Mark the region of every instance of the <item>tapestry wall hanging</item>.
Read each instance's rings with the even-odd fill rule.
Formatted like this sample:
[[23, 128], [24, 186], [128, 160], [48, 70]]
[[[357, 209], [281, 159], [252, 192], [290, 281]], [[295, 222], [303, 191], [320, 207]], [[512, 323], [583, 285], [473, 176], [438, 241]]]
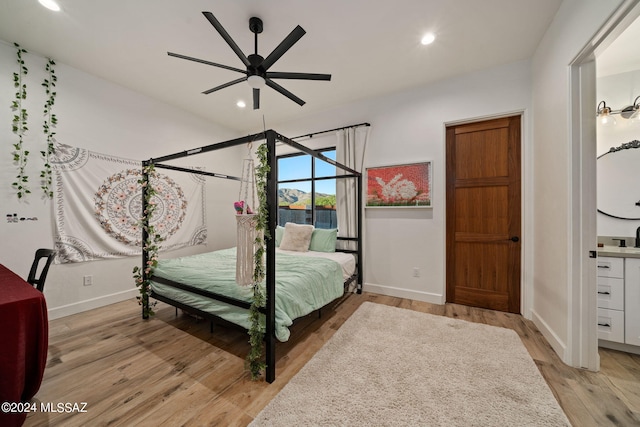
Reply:
[[[56, 263], [82, 262], [98, 259], [140, 255], [142, 234], [139, 221], [142, 213], [142, 188], [139, 182], [142, 175], [142, 162], [98, 153], [58, 143], [51, 159], [54, 183], [55, 246], [58, 253]], [[164, 240], [161, 245], [161, 251], [206, 243], [207, 233], [205, 218], [205, 182], [203, 177], [195, 174], [175, 174], [171, 176], [159, 173], [152, 184], [157, 193], [151, 202], [157, 205], [151, 221]]]
[[401, 207], [428, 208], [432, 207], [431, 200], [432, 174], [432, 166], [431, 161], [427, 162], [399, 165], [367, 168], [367, 192], [366, 207]]

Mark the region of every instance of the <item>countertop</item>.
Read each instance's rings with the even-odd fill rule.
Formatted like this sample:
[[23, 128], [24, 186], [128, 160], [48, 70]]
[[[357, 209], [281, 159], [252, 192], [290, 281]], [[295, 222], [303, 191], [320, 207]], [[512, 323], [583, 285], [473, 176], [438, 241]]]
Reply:
[[605, 246], [603, 247], [598, 247], [598, 256], [616, 257], [631, 258], [640, 258], [640, 248], [629, 247]]

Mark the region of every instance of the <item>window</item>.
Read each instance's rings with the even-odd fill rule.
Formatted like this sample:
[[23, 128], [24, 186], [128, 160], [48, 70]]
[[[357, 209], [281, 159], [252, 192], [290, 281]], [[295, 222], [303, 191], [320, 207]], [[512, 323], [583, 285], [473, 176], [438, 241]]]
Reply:
[[[336, 167], [322, 160], [314, 158], [310, 155], [302, 153], [278, 157], [278, 224], [282, 226], [287, 222], [292, 222], [302, 224], [312, 224], [317, 228], [337, 228], [336, 203], [336, 181], [334, 177], [336, 173]], [[320, 150], [328, 158], [335, 160], [336, 156], [335, 148]]]

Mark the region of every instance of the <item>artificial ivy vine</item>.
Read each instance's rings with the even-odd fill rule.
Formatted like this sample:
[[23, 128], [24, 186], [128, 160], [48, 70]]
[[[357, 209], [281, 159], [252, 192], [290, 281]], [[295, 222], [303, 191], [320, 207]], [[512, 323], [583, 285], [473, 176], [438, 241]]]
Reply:
[[28, 177], [25, 172], [29, 151], [24, 148], [23, 143], [23, 137], [28, 130], [27, 123], [28, 115], [21, 102], [27, 98], [27, 86], [23, 81], [23, 77], [27, 76], [28, 70], [21, 55], [28, 52], [19, 46], [19, 44], [13, 43], [16, 48], [17, 62], [19, 65], [19, 71], [13, 73], [14, 85], [16, 89], [15, 98], [10, 107], [14, 113], [12, 123], [12, 132], [18, 136], [18, 142], [13, 144], [14, 149], [13, 156], [13, 160], [18, 168], [18, 174], [15, 181], [12, 183], [12, 187], [16, 190], [18, 199], [21, 199], [31, 192], [28, 187]]
[[140, 221], [140, 225], [141, 229], [146, 230], [147, 237], [143, 244], [143, 248], [147, 253], [147, 259], [145, 267], [135, 266], [133, 270], [133, 275], [136, 285], [139, 289], [140, 294], [137, 298], [138, 302], [143, 307], [143, 317], [146, 318], [154, 314], [153, 307], [155, 303], [149, 303], [150, 278], [158, 262], [158, 254], [160, 247], [160, 243], [164, 240], [160, 234], [156, 233], [155, 228], [151, 223], [151, 219], [155, 210], [157, 207], [152, 199], [157, 194], [151, 183], [157, 176], [154, 165], [150, 164], [144, 168], [144, 173], [138, 183], [142, 186], [146, 204], [146, 208]]
[[54, 89], [56, 85], [57, 77], [54, 69], [55, 63], [52, 59], [48, 59], [46, 66], [47, 75], [42, 84], [45, 89], [47, 99], [44, 105], [44, 117], [43, 130], [46, 137], [46, 141], [47, 145], [46, 149], [40, 152], [44, 162], [44, 168], [39, 175], [42, 179], [41, 188], [46, 198], [53, 198], [52, 183], [52, 175], [51, 166], [49, 162], [50, 156], [54, 151], [55, 132], [51, 129], [57, 125], [57, 117], [52, 112], [57, 92]]
[[252, 380], [257, 380], [266, 367], [264, 360], [264, 344], [265, 326], [264, 317], [260, 311], [266, 304], [266, 298], [263, 281], [265, 277], [264, 257], [266, 240], [271, 238], [268, 228], [268, 214], [266, 188], [267, 175], [270, 169], [268, 162], [268, 149], [267, 144], [261, 144], [257, 150], [259, 162], [255, 175], [259, 203], [259, 207], [256, 213], [256, 224], [257, 236], [255, 242], [255, 247], [253, 285], [253, 296], [249, 314], [251, 323], [249, 331], [249, 340], [251, 347], [247, 360]]

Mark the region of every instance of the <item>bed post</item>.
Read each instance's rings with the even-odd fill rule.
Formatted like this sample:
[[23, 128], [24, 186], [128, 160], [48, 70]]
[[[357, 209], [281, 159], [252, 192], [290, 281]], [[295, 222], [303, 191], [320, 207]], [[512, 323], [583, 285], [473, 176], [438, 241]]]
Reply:
[[276, 133], [272, 130], [266, 131], [266, 141], [268, 152], [268, 160], [269, 170], [266, 181], [266, 192], [268, 216], [267, 223], [267, 228], [271, 237], [266, 242], [266, 351], [265, 359], [266, 367], [266, 381], [271, 384], [275, 379], [275, 277], [276, 273], [275, 260], [275, 231], [277, 223], [278, 195], [277, 197], [277, 172], [276, 149]]
[[362, 175], [358, 173], [357, 178], [357, 189], [356, 194], [357, 200], [356, 204], [357, 210], [357, 270], [358, 278], [356, 284], [358, 294], [362, 294], [363, 282], [363, 256], [362, 233]]
[[[142, 210], [141, 214], [143, 219], [142, 228], [142, 271], [141, 271], [143, 283], [145, 283], [148, 279], [146, 270], [148, 259], [148, 252], [146, 243], [149, 237], [148, 233], [149, 219], [145, 213], [147, 209], [147, 197], [148, 185], [142, 187]], [[142, 319], [148, 319], [149, 297], [148, 299], [148, 293], [143, 296], [141, 301], [142, 313]], [[148, 183], [149, 179], [147, 171], [147, 168], [152, 161], [148, 160], [142, 162], [142, 181]]]

